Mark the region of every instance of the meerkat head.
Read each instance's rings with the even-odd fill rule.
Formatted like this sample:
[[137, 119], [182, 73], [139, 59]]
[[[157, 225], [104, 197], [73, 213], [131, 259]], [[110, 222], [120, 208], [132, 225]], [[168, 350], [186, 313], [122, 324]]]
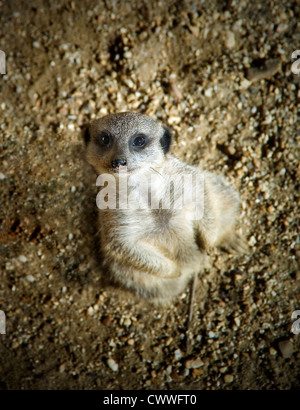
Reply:
[[117, 174], [125, 170], [130, 173], [143, 169], [158, 166], [163, 162], [171, 144], [171, 134], [168, 128], [164, 127], [160, 122], [152, 119], [146, 115], [129, 112], [124, 112], [105, 116], [92, 122], [87, 132], [86, 138], [87, 148], [87, 158], [89, 162], [95, 169], [98, 173], [112, 173]]

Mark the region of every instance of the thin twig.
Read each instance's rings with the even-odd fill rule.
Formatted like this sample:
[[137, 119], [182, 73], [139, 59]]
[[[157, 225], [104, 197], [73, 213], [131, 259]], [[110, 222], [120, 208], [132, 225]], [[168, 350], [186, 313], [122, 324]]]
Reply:
[[189, 353], [191, 345], [190, 344], [191, 335], [190, 334], [190, 330], [192, 322], [193, 316], [193, 307], [195, 292], [197, 284], [198, 273], [194, 273], [193, 279], [192, 281], [190, 294], [189, 303], [188, 319], [187, 323], [186, 334], [186, 353]]

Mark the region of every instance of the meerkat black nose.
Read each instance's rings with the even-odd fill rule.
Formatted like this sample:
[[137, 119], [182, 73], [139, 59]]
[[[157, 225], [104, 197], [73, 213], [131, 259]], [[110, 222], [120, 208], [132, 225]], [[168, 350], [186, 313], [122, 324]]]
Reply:
[[112, 167], [114, 168], [118, 168], [120, 166], [125, 166], [127, 165], [127, 161], [124, 159], [115, 159], [117, 160], [113, 160], [111, 163]]

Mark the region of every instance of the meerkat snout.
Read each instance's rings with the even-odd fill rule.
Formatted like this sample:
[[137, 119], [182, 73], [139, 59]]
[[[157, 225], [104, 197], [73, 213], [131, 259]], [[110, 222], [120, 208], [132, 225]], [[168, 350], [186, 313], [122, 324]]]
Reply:
[[115, 159], [117, 160], [113, 160], [111, 163], [112, 168], [119, 168], [121, 166], [125, 166], [127, 165], [127, 161], [124, 159]]
[[[169, 152], [171, 141], [171, 133], [164, 125], [142, 114], [127, 112], [103, 117], [91, 123], [87, 140], [87, 159], [99, 174], [113, 176], [112, 192], [115, 197], [109, 203], [101, 202], [101, 207], [97, 203], [99, 210], [99, 228], [104, 267], [114, 281], [131, 290], [143, 298], [151, 298], [161, 302], [168, 300], [182, 292], [193, 274], [200, 272], [206, 265], [206, 252], [214, 247], [220, 246], [241, 251], [245, 250], [244, 241], [235, 231], [239, 210], [239, 194], [223, 177], [186, 164], [172, 156]], [[170, 197], [171, 186], [176, 194], [177, 207], [164, 199]], [[100, 185], [100, 199], [109, 194], [106, 185]], [[194, 204], [193, 195], [186, 195], [190, 192], [199, 192], [198, 199]], [[127, 180], [128, 184], [125, 192], [121, 183]], [[191, 181], [186, 190], [185, 180]], [[125, 167], [125, 177], [118, 174], [123, 172]], [[124, 191], [127, 196], [124, 201]]]

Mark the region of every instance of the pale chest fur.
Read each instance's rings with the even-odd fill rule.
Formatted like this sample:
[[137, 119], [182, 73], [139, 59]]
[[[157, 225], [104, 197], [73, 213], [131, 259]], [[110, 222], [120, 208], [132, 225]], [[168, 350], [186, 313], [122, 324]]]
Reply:
[[[126, 248], [138, 245], [139, 241], [143, 241], [149, 243], [172, 259], [186, 261], [192, 258], [198, 250], [195, 240], [194, 227], [194, 209], [192, 203], [181, 198], [181, 190], [170, 196], [170, 185], [171, 179], [174, 183], [174, 176], [181, 175], [183, 171], [189, 171], [185, 164], [173, 159], [166, 169], [159, 169], [159, 172], [151, 172], [146, 175], [140, 175], [128, 181], [128, 187], [126, 194], [130, 200], [128, 205], [129, 209], [118, 209], [101, 211], [100, 214], [102, 237], [104, 241], [114, 243], [119, 246]], [[174, 198], [179, 199], [179, 206], [174, 206]], [[170, 202], [167, 198], [171, 198]]]
[[[159, 249], [163, 249], [165, 254], [167, 253], [170, 257], [178, 259], [182, 255], [186, 256], [197, 249], [194, 237], [193, 223], [190, 213], [184, 209], [175, 211], [162, 209], [153, 210], [117, 210], [103, 211], [110, 213], [110, 224], [102, 223], [102, 237], [109, 241], [117, 242], [121, 245], [127, 247], [131, 245], [138, 245], [139, 241], [145, 241]], [[100, 222], [101, 218], [103, 210], [100, 214]]]

